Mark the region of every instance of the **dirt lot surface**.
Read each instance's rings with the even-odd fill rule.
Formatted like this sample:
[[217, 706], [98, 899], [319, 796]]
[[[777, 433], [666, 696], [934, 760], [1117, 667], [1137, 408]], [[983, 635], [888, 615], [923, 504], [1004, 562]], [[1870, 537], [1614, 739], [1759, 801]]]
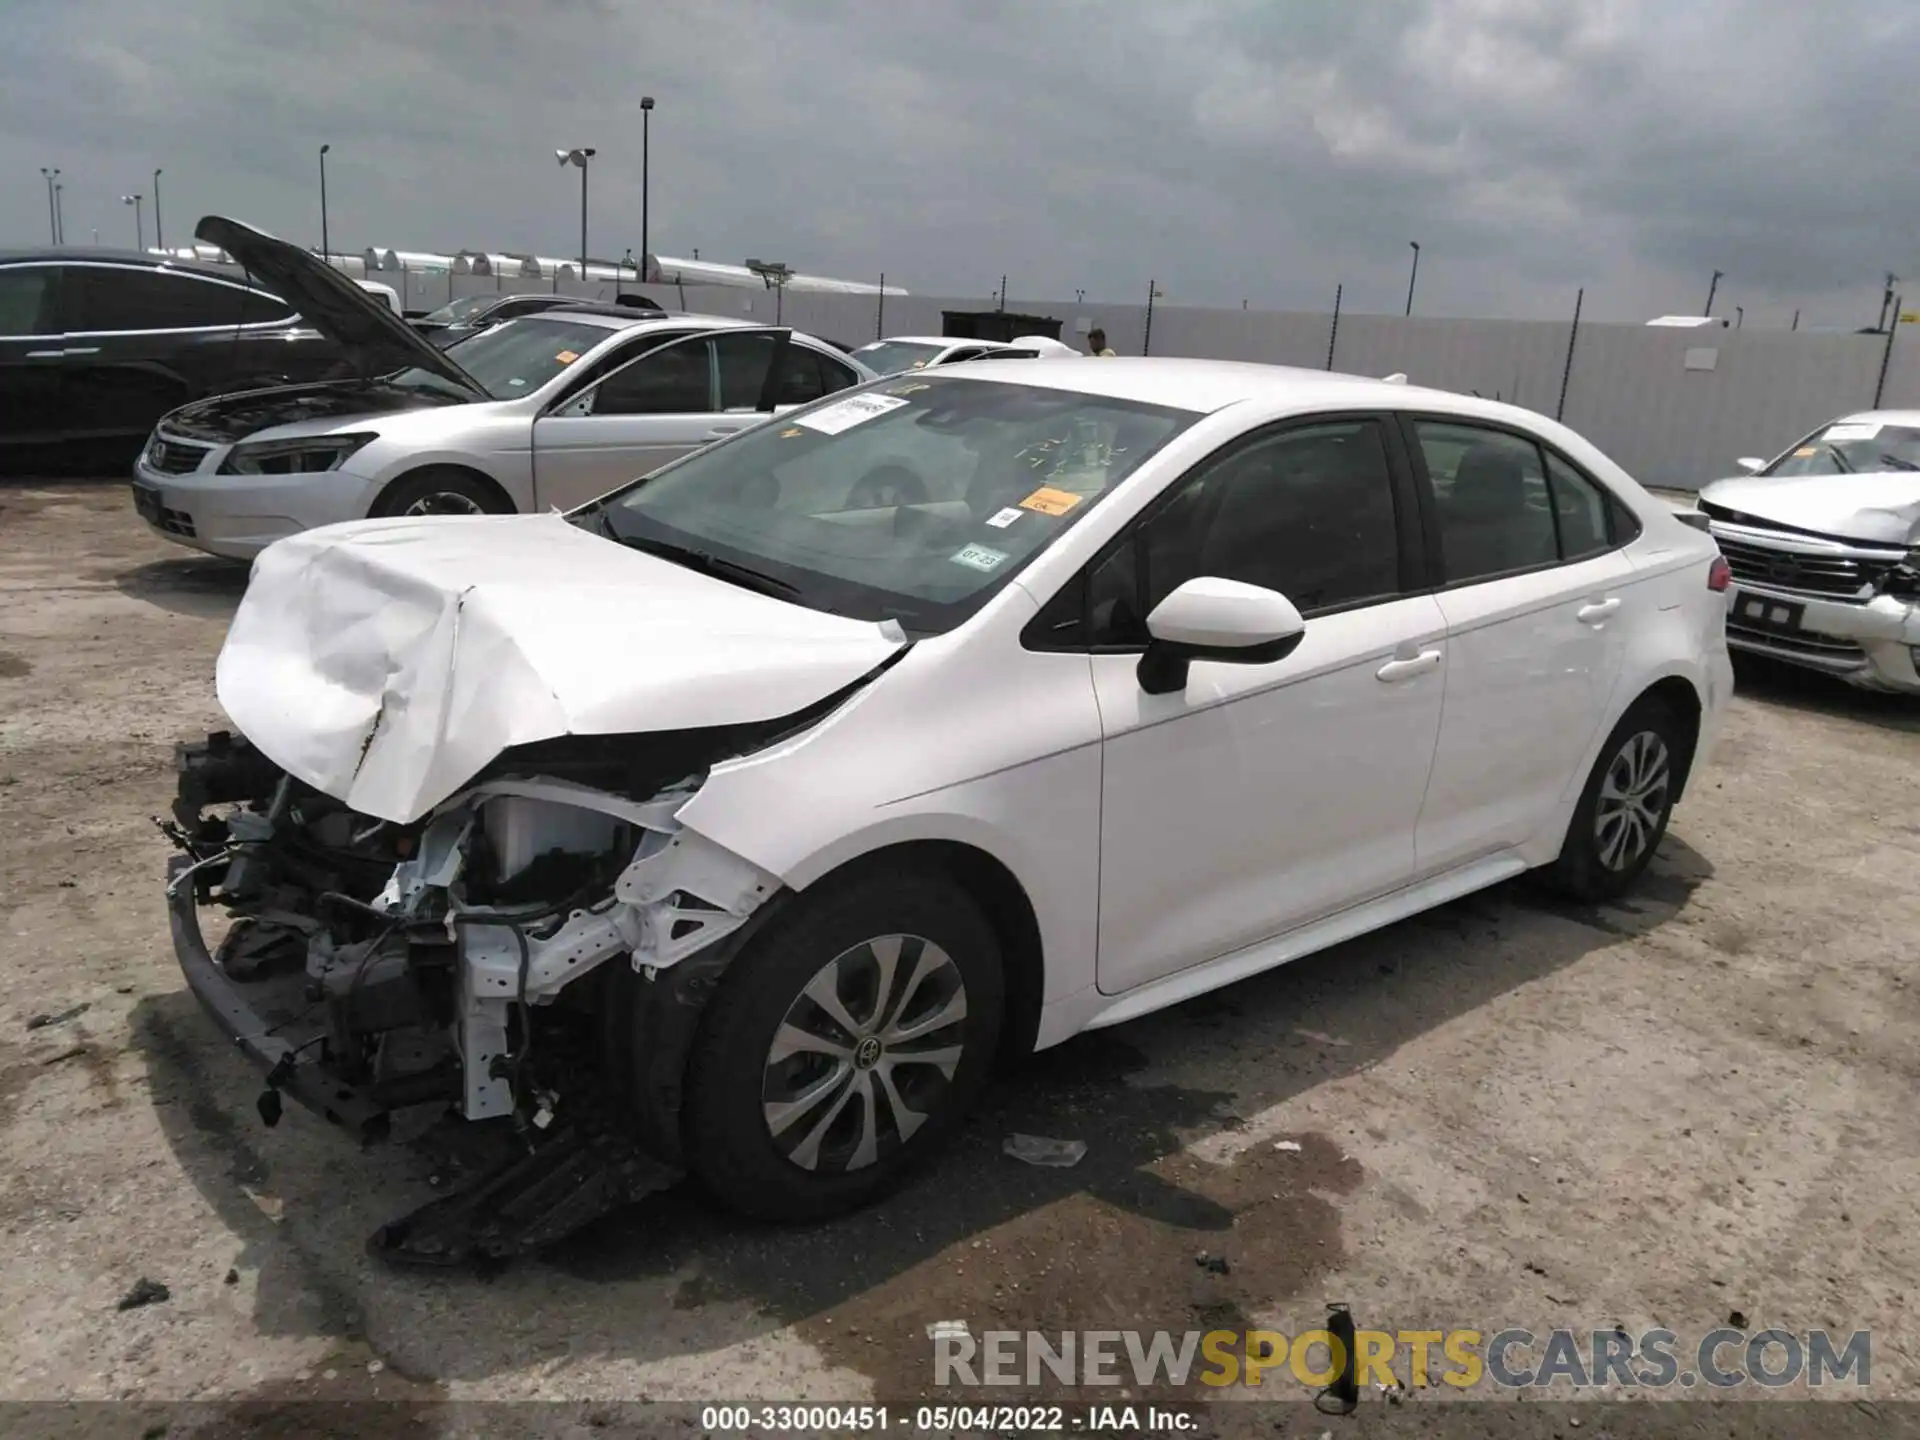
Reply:
[[[959, 1318], [980, 1329], [1316, 1327], [1334, 1299], [1380, 1329], [1666, 1327], [1692, 1338], [1740, 1314], [1752, 1328], [1872, 1330], [1872, 1398], [1920, 1397], [1920, 991], [1912, 965], [1920, 925], [1920, 708], [1772, 670], [1745, 669], [1726, 735], [1636, 899], [1598, 914], [1559, 909], [1522, 884], [1499, 889], [1177, 1009], [1046, 1053], [1005, 1083], [953, 1153], [884, 1207], [809, 1232], [759, 1228], [719, 1217], [694, 1194], [669, 1193], [492, 1278], [390, 1272], [365, 1256], [370, 1231], [426, 1198], [422, 1162], [403, 1149], [361, 1152], [302, 1112], [267, 1130], [253, 1113], [259, 1082], [196, 1008], [172, 960], [160, 893], [172, 744], [220, 725], [211, 667], [245, 574], [149, 537], [118, 485], [0, 486], [0, 1103], [0, 1399], [111, 1399], [917, 1399], [932, 1385], [928, 1322]], [[1009, 1130], [1085, 1140], [1089, 1154], [1073, 1169], [1032, 1169], [999, 1153]], [[1304, 1433], [1445, 1406], [1437, 1388], [1345, 1421], [1278, 1418], [1264, 1433]], [[170, 1288], [163, 1304], [115, 1308], [143, 1276]]]

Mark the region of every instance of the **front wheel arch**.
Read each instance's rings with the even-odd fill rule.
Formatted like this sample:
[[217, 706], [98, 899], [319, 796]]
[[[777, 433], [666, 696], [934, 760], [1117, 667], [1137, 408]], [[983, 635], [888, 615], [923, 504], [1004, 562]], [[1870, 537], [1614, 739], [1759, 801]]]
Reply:
[[481, 498], [488, 514], [517, 514], [518, 508], [509, 494], [492, 476], [470, 466], [440, 463], [415, 467], [395, 477], [382, 488], [369, 510], [369, 518], [386, 518], [400, 514], [406, 508], [402, 501], [423, 484], [438, 480], [454, 481]]

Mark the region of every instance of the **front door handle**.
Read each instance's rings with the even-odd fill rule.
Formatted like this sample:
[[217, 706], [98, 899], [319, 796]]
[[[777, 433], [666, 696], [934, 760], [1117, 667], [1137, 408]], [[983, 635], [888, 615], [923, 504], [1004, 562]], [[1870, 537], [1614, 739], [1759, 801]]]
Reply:
[[1381, 682], [1393, 683], [1409, 679], [1438, 668], [1442, 660], [1442, 650], [1435, 648], [1424, 650], [1414, 657], [1389, 661], [1375, 673]]
[[66, 356], [77, 355], [89, 355], [99, 353], [101, 347], [67, 347], [61, 353]]
[[25, 359], [51, 359], [62, 358], [67, 352], [60, 349], [53, 350], [38, 350], [26, 352]]
[[1576, 618], [1583, 623], [1590, 625], [1598, 625], [1620, 608], [1621, 602], [1617, 596], [1602, 600], [1590, 602], [1581, 606], [1576, 613]]

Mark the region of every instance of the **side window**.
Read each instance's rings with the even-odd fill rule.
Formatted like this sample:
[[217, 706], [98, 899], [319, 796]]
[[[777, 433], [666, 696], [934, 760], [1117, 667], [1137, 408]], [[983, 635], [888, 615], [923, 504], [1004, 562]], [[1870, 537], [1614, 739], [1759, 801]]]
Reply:
[[1445, 578], [1449, 584], [1482, 579], [1559, 561], [1554, 515], [1538, 446], [1518, 436], [1473, 425], [1417, 420], [1412, 423], [1424, 457], [1436, 503]]
[[650, 415], [707, 413], [712, 407], [709, 343], [697, 339], [670, 345], [646, 355], [609, 376], [593, 391], [589, 406], [592, 415]]
[[1609, 497], [1603, 489], [1551, 452], [1547, 452], [1547, 474], [1558, 526], [1562, 560], [1573, 561], [1601, 553], [1610, 548]]
[[0, 336], [19, 337], [56, 335], [61, 331], [57, 302], [59, 273], [52, 265], [0, 267]]
[[282, 302], [266, 293], [178, 272], [133, 267], [84, 265], [70, 267], [73, 319], [67, 329], [78, 333], [158, 331], [209, 328], [289, 319], [293, 312]]
[[774, 395], [775, 405], [791, 405], [804, 404], [820, 398], [828, 392], [822, 381], [823, 360], [816, 351], [801, 345], [790, 343], [785, 347]]
[[712, 342], [718, 359], [719, 381], [719, 410], [732, 412], [757, 411], [773, 355], [775, 336], [762, 332], [736, 333], [721, 332], [714, 335]]
[[1399, 590], [1399, 549], [1391, 473], [1378, 422], [1363, 420], [1316, 424], [1260, 437], [1215, 460], [1178, 485], [1087, 578], [1088, 633], [1094, 646], [1139, 645], [1147, 642], [1146, 618], [1166, 594], [1197, 575], [1233, 579], [1283, 592], [1307, 615], [1395, 595]]
[[859, 383], [857, 375], [845, 365], [822, 354], [816, 354], [823, 394], [829, 394]]

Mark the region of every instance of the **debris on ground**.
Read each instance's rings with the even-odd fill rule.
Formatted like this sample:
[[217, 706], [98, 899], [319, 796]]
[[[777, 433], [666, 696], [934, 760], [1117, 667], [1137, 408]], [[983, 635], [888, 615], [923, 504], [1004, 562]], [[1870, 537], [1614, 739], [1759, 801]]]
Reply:
[[167, 1286], [143, 1276], [118, 1302], [117, 1310], [127, 1311], [153, 1304], [168, 1301], [172, 1295]]
[[75, 1045], [54, 1054], [40, 1061], [41, 1068], [46, 1068], [66, 1061], [84, 1056], [87, 1052], [85, 1046]]
[[1003, 1153], [1030, 1165], [1057, 1168], [1069, 1168], [1078, 1164], [1088, 1151], [1085, 1142], [1011, 1133], [1003, 1143]]
[[236, 1268], [229, 1268], [225, 1275], [223, 1283], [230, 1286], [238, 1284], [240, 1278], [239, 1273]]
[[1226, 1275], [1230, 1272], [1230, 1265], [1227, 1257], [1210, 1255], [1207, 1251], [1201, 1251], [1195, 1256], [1196, 1264], [1211, 1274]]
[[61, 1024], [76, 1018], [90, 1008], [90, 1002], [81, 1002], [65, 1010], [55, 1013], [44, 1013], [36, 1014], [27, 1020], [26, 1027], [29, 1031], [38, 1030]]
[[1289, 1140], [1281, 1140], [1274, 1144], [1275, 1150], [1292, 1153], [1301, 1153], [1303, 1148], [1300, 1142]]
[[1350, 1045], [1351, 1041], [1320, 1032], [1295, 1027], [1294, 1033], [1304, 1038], [1327, 1046], [1343, 1048]]
[[936, 1340], [944, 1336], [952, 1337], [967, 1336], [971, 1333], [965, 1320], [942, 1320], [930, 1323], [924, 1329], [929, 1340]]
[[1730, 1312], [1726, 1323], [1731, 1327], [1743, 1331], [1747, 1328], [1748, 1321], [1744, 1313], [1736, 1309]]

